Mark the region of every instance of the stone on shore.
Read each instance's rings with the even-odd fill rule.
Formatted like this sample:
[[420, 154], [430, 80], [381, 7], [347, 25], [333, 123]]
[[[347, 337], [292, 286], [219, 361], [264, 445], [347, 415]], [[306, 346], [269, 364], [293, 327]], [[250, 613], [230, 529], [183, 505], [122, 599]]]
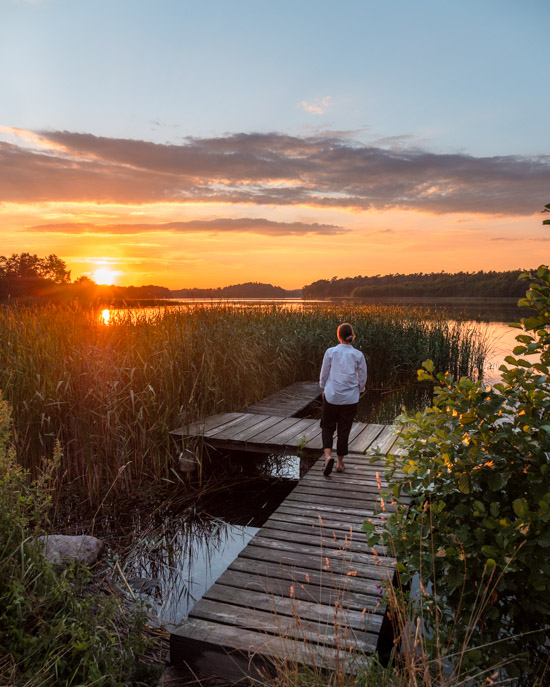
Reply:
[[71, 536], [69, 535], [46, 535], [38, 538], [38, 541], [46, 558], [52, 563], [57, 565], [71, 561], [74, 561], [88, 565], [94, 564], [98, 559], [104, 546], [104, 542], [92, 536], [88, 535]]

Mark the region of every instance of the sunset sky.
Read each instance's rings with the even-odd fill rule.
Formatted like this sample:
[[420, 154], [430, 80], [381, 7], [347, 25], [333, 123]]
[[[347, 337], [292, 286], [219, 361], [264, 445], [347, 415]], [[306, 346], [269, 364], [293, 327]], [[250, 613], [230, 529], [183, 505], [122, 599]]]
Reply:
[[53, 252], [65, 260], [73, 276], [101, 274], [121, 285], [160, 284], [171, 288], [223, 286], [252, 280], [295, 289], [321, 278], [393, 273], [519, 269], [548, 262], [550, 226], [543, 227], [540, 211], [550, 200], [550, 92], [548, 88], [550, 1], [544, 0], [155, 0], [0, 0], [0, 255], [26, 251], [44, 256]]

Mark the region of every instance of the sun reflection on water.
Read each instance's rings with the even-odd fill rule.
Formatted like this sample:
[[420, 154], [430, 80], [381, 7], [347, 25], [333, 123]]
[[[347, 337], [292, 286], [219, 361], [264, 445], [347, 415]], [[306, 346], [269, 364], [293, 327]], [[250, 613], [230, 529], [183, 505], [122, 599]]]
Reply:
[[101, 315], [101, 317], [103, 324], [107, 325], [110, 323], [111, 315], [111, 311], [108, 309], [103, 309]]

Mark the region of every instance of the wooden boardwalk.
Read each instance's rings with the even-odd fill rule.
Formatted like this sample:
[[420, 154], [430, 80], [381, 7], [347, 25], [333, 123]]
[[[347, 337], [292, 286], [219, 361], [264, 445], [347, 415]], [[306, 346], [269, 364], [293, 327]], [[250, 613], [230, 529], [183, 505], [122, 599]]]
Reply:
[[[319, 419], [287, 417], [264, 415], [248, 412], [236, 412], [212, 415], [203, 420], [170, 432], [174, 437], [203, 438], [206, 444], [217, 449], [275, 453], [294, 453], [299, 449], [307, 451], [320, 451], [322, 447], [321, 429]], [[397, 452], [394, 426], [377, 424], [368, 424], [357, 422], [352, 425], [349, 444], [349, 453], [358, 453], [373, 452], [377, 447], [384, 454]]]
[[284, 662], [307, 664], [320, 671], [342, 668], [352, 672], [376, 650], [386, 608], [380, 601], [382, 582], [393, 576], [395, 561], [381, 548], [375, 551], [368, 547], [360, 527], [366, 518], [382, 528], [384, 514], [375, 514], [383, 466], [373, 466], [365, 455], [350, 454], [345, 460], [345, 472], [323, 477], [323, 461], [319, 460], [272, 515], [248, 545], [194, 607], [188, 618], [171, 632], [171, 661], [173, 665], [187, 665], [199, 673], [238, 680], [245, 675], [259, 677], [275, 663]]
[[312, 402], [320, 398], [321, 392], [318, 382], [297, 382], [248, 407], [246, 413], [253, 413], [285, 417], [291, 417], [296, 415]]
[[[393, 426], [356, 422], [352, 427], [344, 472], [323, 476], [324, 459], [319, 459], [239, 555], [191, 610], [189, 617], [171, 631], [171, 663], [175, 666], [188, 666], [198, 673], [237, 681], [247, 675], [260, 679], [278, 662], [302, 663], [321, 671], [343, 668], [351, 673], [377, 649], [384, 621], [385, 608], [380, 601], [382, 583], [394, 574], [395, 561], [382, 549], [368, 548], [361, 527], [366, 518], [383, 528], [385, 513], [378, 513], [380, 488], [384, 488], [384, 459], [373, 465], [369, 456], [377, 449], [384, 455], [401, 451]], [[170, 433], [177, 439], [202, 439], [206, 445], [219, 449], [275, 453], [322, 452], [320, 420], [293, 417], [320, 394], [317, 383], [298, 383], [240, 412], [216, 414]]]

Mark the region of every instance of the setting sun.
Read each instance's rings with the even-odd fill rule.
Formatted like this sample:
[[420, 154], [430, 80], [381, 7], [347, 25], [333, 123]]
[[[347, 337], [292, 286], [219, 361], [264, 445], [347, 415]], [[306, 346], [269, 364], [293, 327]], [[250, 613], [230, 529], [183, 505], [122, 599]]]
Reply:
[[96, 270], [93, 274], [93, 280], [96, 284], [101, 285], [113, 285], [117, 275], [117, 272], [105, 267], [101, 267]]

